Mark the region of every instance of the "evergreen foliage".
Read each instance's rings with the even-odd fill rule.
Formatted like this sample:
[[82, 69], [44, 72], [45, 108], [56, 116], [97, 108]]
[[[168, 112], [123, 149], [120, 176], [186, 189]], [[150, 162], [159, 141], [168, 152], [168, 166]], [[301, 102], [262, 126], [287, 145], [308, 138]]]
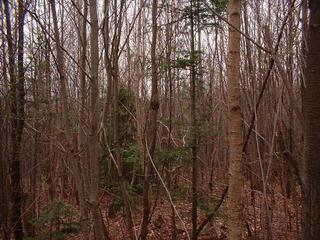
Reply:
[[53, 239], [60, 240], [64, 239], [68, 236], [75, 235], [79, 234], [81, 230], [81, 222], [74, 220], [78, 218], [78, 212], [70, 205], [62, 200], [53, 200], [53, 201], [48, 203], [48, 204], [43, 210], [38, 218], [32, 220], [31, 223], [35, 226], [39, 227], [41, 231], [36, 237], [30, 238], [26, 238], [26, 240], [44, 240]]

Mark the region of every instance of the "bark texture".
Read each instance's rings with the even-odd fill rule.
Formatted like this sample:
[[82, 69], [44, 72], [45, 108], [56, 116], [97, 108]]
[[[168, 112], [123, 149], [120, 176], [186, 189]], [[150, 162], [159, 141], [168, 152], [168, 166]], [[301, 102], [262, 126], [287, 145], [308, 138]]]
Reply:
[[305, 156], [304, 201], [307, 201], [303, 208], [303, 216], [304, 220], [303, 229], [303, 234], [302, 239], [307, 239], [314, 240], [320, 238], [320, 160], [319, 162], [320, 150], [319, 146], [320, 138], [320, 70], [319, 66], [320, 58], [320, 2], [317, 0], [310, 0], [309, 3], [310, 12], [308, 33], [307, 46], [308, 52], [306, 62], [306, 87], [304, 93], [303, 104], [305, 119]]
[[[242, 217], [243, 211], [243, 178], [242, 147], [243, 143], [242, 136], [242, 127], [243, 129], [242, 115], [240, 105], [240, 73], [239, 69], [240, 63], [240, 33], [233, 28], [229, 27], [229, 44], [227, 69], [228, 85], [228, 106], [229, 110], [228, 115], [228, 132], [229, 154], [229, 187], [228, 210], [228, 239], [233, 240], [238, 240], [243, 238], [243, 221]], [[228, 7], [229, 15], [229, 22], [238, 29], [240, 29], [240, 14], [241, 0], [231, 0]]]
[[90, 24], [91, 31], [90, 38], [90, 49], [91, 55], [90, 62], [91, 66], [90, 75], [90, 88], [90, 132], [88, 140], [89, 153], [90, 165], [90, 192], [89, 196], [91, 208], [91, 214], [93, 222], [93, 227], [95, 235], [95, 240], [105, 240], [104, 229], [101, 214], [99, 210], [99, 200], [98, 198], [100, 174], [99, 165], [99, 135], [98, 137], [99, 118], [100, 114], [98, 101], [99, 97], [99, 81], [98, 77], [99, 57], [99, 48], [98, 39], [99, 29], [97, 13], [97, 0], [89, 0]]
[[17, 75], [16, 72], [16, 65], [15, 58], [14, 41], [12, 31], [9, 0], [4, 2], [4, 9], [6, 20], [6, 24], [8, 47], [9, 64], [10, 88], [10, 99], [11, 121], [11, 125], [12, 129], [11, 136], [12, 149], [11, 154], [11, 169], [10, 169], [12, 185], [12, 200], [13, 204], [12, 209], [12, 215], [13, 233], [16, 240], [22, 240], [24, 237], [23, 227], [21, 217], [22, 198], [21, 177], [20, 171], [21, 167], [20, 151], [24, 124], [24, 99], [25, 95], [24, 84], [25, 80], [24, 73], [23, 59], [24, 49], [24, 19], [25, 13], [23, 0], [18, 0], [18, 45], [17, 54], [18, 52], [17, 61]]
[[[154, 154], [156, 145], [157, 125], [157, 116], [159, 107], [158, 90], [157, 68], [156, 55], [157, 33], [157, 7], [158, 1], [154, 0], [152, 2], [152, 35], [151, 52], [152, 84], [150, 108], [151, 112], [150, 127], [150, 146], [148, 150], [150, 152], [145, 155], [144, 172], [144, 181], [143, 204], [143, 219], [141, 229], [140, 239], [143, 240], [147, 239], [148, 228], [148, 224], [150, 220], [150, 204], [149, 199], [150, 177], [152, 165], [151, 162], [153, 159]], [[146, 148], [148, 148], [148, 142], [146, 142]]]
[[197, 57], [195, 49], [195, 45], [194, 12], [195, 4], [193, 0], [191, 0], [190, 5], [191, 5], [190, 20], [190, 48], [191, 54], [190, 61], [191, 59], [190, 76], [190, 92], [191, 106], [190, 111], [191, 127], [192, 131], [191, 136], [191, 141], [192, 163], [192, 239], [195, 240], [197, 239], [197, 218], [198, 212], [197, 214], [198, 200], [198, 175], [197, 144], [197, 133], [198, 129], [197, 129], [196, 106], [196, 65]]

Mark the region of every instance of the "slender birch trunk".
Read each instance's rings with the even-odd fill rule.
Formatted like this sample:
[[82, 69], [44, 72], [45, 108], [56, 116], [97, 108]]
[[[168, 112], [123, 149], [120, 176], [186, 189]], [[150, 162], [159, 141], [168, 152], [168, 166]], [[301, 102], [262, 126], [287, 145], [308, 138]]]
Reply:
[[[228, 132], [229, 154], [229, 187], [228, 210], [228, 239], [233, 240], [238, 240], [243, 238], [243, 199], [244, 181], [243, 177], [242, 148], [243, 143], [242, 136], [242, 127], [243, 129], [242, 115], [240, 105], [240, 33], [233, 28], [229, 26], [229, 44], [227, 68], [228, 86], [227, 85], [228, 93]], [[238, 29], [240, 29], [240, 14], [241, 0], [231, 0], [228, 7], [229, 15], [229, 22]]]

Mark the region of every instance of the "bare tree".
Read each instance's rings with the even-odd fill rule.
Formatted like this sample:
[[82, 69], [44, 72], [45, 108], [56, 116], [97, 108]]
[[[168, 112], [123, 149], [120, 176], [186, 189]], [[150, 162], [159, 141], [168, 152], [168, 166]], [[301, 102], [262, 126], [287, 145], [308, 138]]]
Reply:
[[194, 16], [195, 5], [193, 0], [191, 0], [190, 3], [190, 60], [191, 64], [190, 69], [190, 93], [191, 105], [190, 109], [191, 129], [191, 141], [192, 163], [192, 239], [195, 240], [197, 239], [197, 219], [198, 215], [197, 211], [198, 205], [198, 168], [199, 166], [197, 156], [197, 131], [196, 106], [196, 67], [197, 57], [195, 47], [195, 31], [194, 27], [195, 23]]
[[158, 86], [158, 75], [156, 54], [157, 46], [157, 33], [158, 29], [157, 22], [157, 15], [158, 1], [154, 0], [152, 2], [152, 31], [151, 54], [151, 63], [152, 79], [150, 107], [149, 108], [151, 112], [150, 115], [150, 133], [148, 134], [149, 138], [145, 136], [146, 142], [145, 142], [148, 153], [144, 157], [144, 181], [143, 188], [144, 186], [143, 199], [143, 217], [140, 236], [141, 239], [144, 240], [147, 238], [149, 218], [150, 212], [149, 194], [151, 167], [152, 167], [151, 162], [153, 159], [156, 145], [157, 127], [157, 116], [159, 107]]
[[4, 8], [6, 20], [7, 39], [8, 43], [9, 67], [9, 71], [11, 87], [11, 121], [12, 129], [11, 138], [12, 144], [11, 177], [13, 185], [12, 190], [13, 212], [12, 211], [13, 231], [16, 240], [23, 240], [24, 235], [21, 217], [22, 197], [21, 174], [21, 161], [20, 156], [22, 135], [24, 126], [24, 121], [25, 113], [24, 108], [25, 94], [24, 85], [25, 81], [24, 72], [24, 20], [26, 12], [25, 9], [25, 4], [22, 0], [18, 0], [18, 13], [17, 17], [18, 19], [18, 40], [17, 53], [18, 57], [17, 64], [17, 72], [16, 70], [14, 40], [12, 32], [11, 17], [11, 13], [9, 1], [4, 1]]
[[97, 13], [97, 4], [96, 0], [89, 0], [90, 24], [91, 29], [90, 48], [91, 55], [90, 60], [91, 66], [90, 77], [91, 75], [90, 84], [90, 125], [88, 141], [89, 152], [90, 166], [90, 191], [89, 196], [91, 208], [91, 213], [93, 221], [93, 225], [96, 239], [99, 240], [103, 240], [105, 239], [103, 223], [100, 212], [99, 207], [99, 182], [100, 178], [99, 157], [99, 122], [100, 118], [99, 97], [99, 46], [98, 42], [99, 28]]
[[243, 120], [240, 105], [240, 69], [239, 71], [240, 63], [240, 33], [235, 29], [240, 29], [240, 14], [241, 0], [231, 0], [228, 7], [229, 21], [234, 27], [229, 27], [229, 38], [227, 71], [228, 83], [228, 132], [229, 154], [229, 187], [228, 210], [228, 238], [231, 240], [242, 239], [244, 235], [243, 208], [243, 196], [244, 182], [242, 156], [242, 147], [243, 143], [242, 136]]

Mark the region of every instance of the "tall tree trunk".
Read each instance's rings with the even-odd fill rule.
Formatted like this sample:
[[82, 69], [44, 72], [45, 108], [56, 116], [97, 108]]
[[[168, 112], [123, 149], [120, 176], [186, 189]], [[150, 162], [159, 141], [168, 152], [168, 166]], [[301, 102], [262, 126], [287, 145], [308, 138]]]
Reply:
[[24, 84], [25, 79], [24, 74], [23, 58], [24, 50], [24, 20], [25, 12], [23, 0], [18, 0], [18, 59], [17, 78], [15, 74], [15, 61], [13, 41], [10, 17], [9, 1], [5, 1], [4, 6], [6, 18], [6, 23], [9, 59], [9, 71], [11, 86], [11, 119], [12, 128], [11, 141], [12, 145], [11, 168], [12, 192], [13, 209], [12, 212], [13, 232], [16, 240], [22, 240], [24, 236], [21, 217], [22, 195], [20, 169], [21, 171], [20, 156], [20, 152], [23, 128], [24, 124], [24, 95], [25, 97]]
[[191, 141], [192, 163], [192, 239], [195, 240], [197, 239], [197, 219], [198, 185], [198, 172], [197, 149], [197, 132], [196, 109], [196, 66], [197, 56], [195, 50], [195, 41], [194, 18], [194, 9], [195, 5], [193, 0], [189, 3], [191, 4], [190, 21], [190, 52], [191, 50], [190, 57], [191, 62], [190, 71], [190, 89], [191, 109], [190, 113], [191, 123]]
[[148, 146], [149, 142], [145, 141], [147, 152], [145, 156], [144, 168], [143, 203], [143, 217], [140, 236], [141, 240], [145, 240], [147, 237], [150, 209], [149, 195], [150, 179], [151, 168], [152, 166], [151, 161], [153, 161], [154, 153], [156, 145], [157, 125], [157, 117], [159, 106], [158, 87], [158, 83], [156, 55], [157, 33], [158, 29], [157, 24], [157, 9], [158, 1], [154, 0], [152, 2], [152, 31], [151, 54], [151, 59], [152, 81], [152, 87], [150, 107], [151, 113], [149, 138], [145, 135], [145, 139], [150, 139], [150, 147]]
[[98, 39], [99, 29], [97, 13], [97, 0], [89, 0], [90, 22], [91, 32], [90, 45], [90, 49], [91, 55], [90, 59], [91, 67], [90, 74], [91, 78], [90, 83], [90, 126], [88, 144], [89, 149], [90, 169], [90, 191], [89, 198], [91, 206], [91, 213], [93, 222], [93, 226], [96, 240], [104, 240], [105, 238], [104, 233], [103, 220], [102, 220], [99, 208], [99, 200], [98, 196], [99, 190], [100, 173], [99, 166], [99, 139], [98, 132], [100, 111], [99, 110], [99, 81], [98, 77], [99, 59], [99, 48]]
[[[167, 107], [168, 111], [167, 115], [168, 121], [167, 145], [167, 151], [172, 151], [173, 147], [172, 143], [173, 119], [173, 111], [174, 113], [173, 106], [173, 78], [172, 67], [169, 65], [172, 64], [171, 60], [172, 54], [173, 48], [172, 50], [173, 34], [173, 28], [171, 24], [168, 24], [173, 20], [172, 12], [170, 15], [170, 6], [168, 2], [166, 5], [166, 10], [167, 24], [165, 30], [165, 40], [166, 50], [165, 59], [167, 66], [169, 66], [166, 72], [166, 78], [165, 82], [170, 86], [167, 86], [169, 92], [167, 97], [165, 107]], [[173, 188], [173, 177], [171, 176], [172, 172], [172, 165], [173, 158], [168, 157], [165, 164], [167, 181], [168, 186], [169, 190]], [[171, 239], [176, 240], [177, 238], [176, 216], [174, 207], [175, 206], [171, 205]]]
[[82, 0], [84, 1], [79, 1], [79, 6], [83, 5], [83, 15], [79, 15], [79, 25], [81, 25], [81, 29], [79, 35], [79, 43], [81, 47], [80, 54], [80, 72], [79, 76], [80, 82], [80, 94], [81, 98], [79, 120], [79, 138], [78, 151], [81, 152], [84, 148], [83, 154], [79, 154], [79, 161], [75, 163], [76, 173], [77, 171], [78, 175], [75, 180], [77, 184], [79, 200], [80, 213], [80, 217], [82, 224], [83, 239], [88, 240], [89, 236], [88, 209], [85, 200], [88, 196], [88, 187], [89, 175], [88, 171], [89, 167], [87, 151], [87, 147], [86, 126], [85, 122], [86, 122], [87, 95], [86, 72], [85, 74], [86, 69], [87, 41], [87, 25], [88, 5], [87, 0]]
[[305, 148], [304, 152], [305, 156], [305, 165], [306, 173], [304, 184], [304, 200], [308, 203], [303, 208], [304, 225], [303, 226], [303, 239], [308, 239], [312, 240], [319, 239], [320, 235], [320, 165], [319, 157], [320, 153], [319, 143], [320, 141], [320, 100], [319, 96], [320, 90], [320, 70], [319, 66], [320, 58], [320, 4], [319, 0], [309, 0], [309, 4], [310, 12], [308, 33], [307, 48], [308, 49], [306, 63], [306, 87], [304, 93], [303, 104], [305, 119]]
[[[1, 140], [0, 149], [0, 182], [1, 186], [0, 193], [0, 213], [1, 217], [0, 220], [0, 224], [1, 236], [3, 240], [10, 240], [11, 238], [10, 214], [9, 210], [10, 200], [10, 185], [8, 184], [8, 180], [9, 171], [8, 166], [9, 164], [8, 145], [7, 141], [8, 137], [8, 127], [5, 128], [3, 127], [0, 133], [0, 142]], [[6, 62], [7, 64], [6, 53], [6, 48], [3, 43], [1, 51], [2, 59], [1, 59], [3, 64], [2, 69], [4, 77], [4, 82], [8, 83], [9, 81], [7, 77], [7, 69]], [[0, 126], [4, 126], [4, 119], [5, 101], [0, 100]], [[2, 18], [0, 24], [1, 22], [1, 28], [5, 29], [4, 17]], [[5, 33], [3, 30], [1, 36], [1, 41], [5, 41]], [[5, 15], [3, 10], [3, 6], [4, 5], [0, 4], [0, 10], [1, 14]]]
[[[306, 75], [307, 71], [306, 67], [307, 47], [307, 43], [308, 21], [308, 0], [303, 0], [302, 11], [302, 30], [301, 53], [301, 93], [300, 91], [302, 105], [301, 108], [303, 116], [305, 116], [304, 106], [305, 84]], [[306, 159], [303, 159], [301, 166], [300, 172], [302, 184], [301, 188], [302, 194], [302, 219], [301, 224], [302, 229], [301, 234], [302, 238], [308, 238], [309, 234], [308, 231], [309, 227], [309, 222], [308, 215], [309, 217], [308, 197], [307, 193], [308, 191], [307, 178]], [[302, 136], [302, 140], [304, 140], [304, 136]]]
[[[243, 238], [243, 193], [243, 189], [244, 181], [243, 177], [242, 154], [242, 147], [243, 143], [242, 136], [242, 127], [243, 129], [242, 115], [240, 105], [240, 33], [233, 28], [229, 26], [229, 43], [227, 68], [228, 86], [227, 85], [228, 93], [228, 132], [229, 154], [229, 187], [228, 210], [228, 239], [233, 240], [238, 240]], [[241, 0], [231, 0], [228, 7], [229, 15], [229, 22], [238, 29], [240, 29], [240, 14]]]

